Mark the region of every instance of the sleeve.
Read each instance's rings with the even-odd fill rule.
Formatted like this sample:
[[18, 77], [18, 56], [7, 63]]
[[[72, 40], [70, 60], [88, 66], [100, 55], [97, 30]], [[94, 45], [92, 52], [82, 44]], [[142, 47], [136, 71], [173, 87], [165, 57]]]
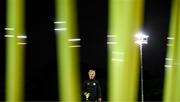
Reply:
[[82, 94], [83, 96], [86, 91], [86, 81], [84, 81], [82, 88]]
[[99, 81], [97, 81], [98, 85], [98, 98], [101, 98], [101, 87]]

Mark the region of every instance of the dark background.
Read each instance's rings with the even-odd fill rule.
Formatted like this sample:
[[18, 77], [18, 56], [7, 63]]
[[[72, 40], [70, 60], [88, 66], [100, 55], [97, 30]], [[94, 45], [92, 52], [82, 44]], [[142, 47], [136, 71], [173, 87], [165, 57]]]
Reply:
[[[57, 79], [57, 73], [56, 50], [55, 38], [54, 29], [54, 0], [26, 0], [26, 26], [27, 36], [28, 36], [26, 49], [25, 86], [25, 100], [32, 101], [54, 101], [58, 100]], [[107, 47], [106, 43], [107, 39], [106, 37], [108, 29], [108, 0], [77, 0], [78, 31], [78, 33], [81, 39], [80, 57], [80, 61], [82, 82], [87, 78], [87, 72], [89, 68], [94, 68], [97, 72], [96, 78], [100, 81], [102, 88], [103, 96], [103, 100], [107, 100], [107, 83]], [[145, 0], [144, 20], [143, 27], [143, 31], [150, 36], [148, 45], [143, 46], [143, 57], [144, 79], [144, 91], [145, 101], [162, 101], [162, 94], [164, 75], [164, 63], [166, 52], [166, 39], [168, 32], [169, 24], [169, 20], [171, 0]], [[5, 47], [4, 28], [6, 27], [5, 20], [6, 0], [0, 0], [0, 101], [4, 101], [5, 97]], [[140, 94], [138, 99], [140, 101]]]

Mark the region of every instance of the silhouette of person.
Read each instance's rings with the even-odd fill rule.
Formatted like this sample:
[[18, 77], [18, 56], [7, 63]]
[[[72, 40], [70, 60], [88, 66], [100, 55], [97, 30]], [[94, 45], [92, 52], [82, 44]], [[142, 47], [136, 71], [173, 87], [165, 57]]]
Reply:
[[89, 77], [89, 79], [85, 81], [84, 80], [82, 91], [83, 89], [83, 94], [82, 92], [83, 96], [83, 100], [90, 101], [97, 101], [101, 102], [101, 89], [100, 84], [98, 80], [95, 80], [96, 71], [91, 69], [90, 69], [88, 73]]

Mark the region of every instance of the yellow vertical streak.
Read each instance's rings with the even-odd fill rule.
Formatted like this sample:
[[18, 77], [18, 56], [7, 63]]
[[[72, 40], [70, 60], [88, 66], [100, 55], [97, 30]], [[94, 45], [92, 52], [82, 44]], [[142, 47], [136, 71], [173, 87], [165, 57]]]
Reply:
[[[144, 4], [143, 0], [110, 0], [109, 5], [110, 3], [109, 28], [109, 33], [112, 35], [116, 35], [116, 36], [113, 40], [111, 39], [107, 39], [110, 41], [114, 41], [118, 43], [116, 44], [110, 45], [108, 46], [109, 50], [108, 52], [109, 58], [109, 66], [108, 70], [109, 74], [108, 83], [108, 97], [109, 101], [116, 102], [114, 101], [123, 102], [132, 101], [136, 101], [137, 96], [137, 92], [138, 86], [137, 88], [138, 82], [139, 70], [138, 66], [139, 58], [139, 52], [138, 47], [134, 42], [134, 36], [140, 29], [142, 21], [143, 9], [143, 4]], [[112, 53], [114, 52], [118, 52], [120, 54], [119, 55]]]
[[180, 75], [179, 66], [180, 61], [179, 58], [180, 58], [179, 53], [180, 44], [179, 40], [180, 34], [179, 28], [180, 22], [180, 8], [180, 4], [179, 0], [173, 0], [172, 2], [170, 26], [169, 37], [171, 38], [173, 38], [168, 40], [168, 44], [167, 49], [168, 49], [167, 54], [166, 60], [165, 71], [165, 79], [164, 88], [163, 97], [163, 101], [168, 102], [172, 101], [177, 102], [175, 101], [180, 101], [180, 99], [177, 97], [180, 97], [179, 88], [180, 77], [178, 76]]
[[6, 101], [12, 102], [13, 101], [23, 101], [24, 93], [23, 95], [24, 87], [23, 78], [23, 74], [24, 58], [24, 49], [23, 45], [18, 45], [18, 42], [23, 42], [17, 38], [18, 35], [22, 35], [24, 32], [24, 0], [7, 0], [7, 19], [6, 24], [7, 22], [7, 28], [9, 28], [12, 30], [7, 30], [6, 33], [6, 35], [12, 35], [12, 37], [7, 37], [6, 40]]
[[176, 62], [174, 63], [176, 66], [176, 70], [177, 68], [176, 73], [177, 73], [176, 78], [177, 78], [175, 82], [176, 82], [175, 88], [176, 86], [175, 92], [175, 96], [174, 97], [176, 102], [179, 102], [180, 100], [180, 90], [179, 92], [180, 88], [180, 1], [178, 0], [176, 5], [177, 5], [178, 8], [177, 13], [177, 25], [176, 23], [177, 29], [176, 28], [177, 34], [176, 32], [177, 36], [176, 35], [177, 40], [176, 45], [177, 43], [176, 48], [176, 52], [177, 54], [176, 55], [177, 59], [176, 57]]
[[68, 39], [77, 38], [76, 26], [78, 26], [74, 24], [77, 24], [75, 20], [76, 20], [75, 11], [75, 4], [74, 0], [56, 0], [56, 22], [62, 22], [58, 24], [55, 23], [55, 29], [65, 29], [63, 30], [55, 30], [56, 32], [57, 49], [58, 61], [58, 72], [59, 90], [59, 95], [60, 101], [65, 101], [69, 102], [76, 101], [80, 101], [80, 85], [79, 72], [79, 68], [78, 63], [79, 65], [78, 52], [78, 48], [70, 48], [69, 46], [73, 45], [74, 43], [69, 42]]

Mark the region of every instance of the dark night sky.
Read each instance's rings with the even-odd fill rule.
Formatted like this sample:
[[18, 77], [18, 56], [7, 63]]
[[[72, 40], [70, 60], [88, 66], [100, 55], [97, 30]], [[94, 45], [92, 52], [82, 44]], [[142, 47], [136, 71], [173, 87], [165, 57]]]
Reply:
[[150, 36], [149, 40], [149, 44], [144, 46], [143, 49], [143, 54], [144, 76], [144, 80], [145, 96], [145, 100], [161, 100], [162, 96], [163, 83], [164, 73], [164, 67], [166, 52], [166, 38], [168, 33], [169, 25], [169, 21], [170, 7], [171, 3], [170, 0], [162, 1], [164, 0], [157, 0], [159, 1], [153, 0], [146, 0], [145, 11], [144, 21], [144, 25], [143, 27], [145, 32]]
[[[26, 72], [25, 80], [26, 78], [25, 91], [25, 100], [44, 100], [49, 101], [58, 99], [57, 90], [57, 70], [55, 41], [54, 28], [54, 0], [26, 0], [26, 29], [28, 37], [26, 51]], [[81, 39], [80, 60], [81, 71], [82, 81], [87, 78], [87, 71], [89, 67], [94, 67], [97, 71], [97, 78], [101, 82], [103, 90], [103, 99], [107, 99], [106, 95], [107, 69], [107, 52], [106, 37], [108, 29], [108, 0], [77, 0], [78, 29]], [[161, 100], [163, 84], [164, 72], [164, 61], [166, 53], [166, 39], [168, 32], [169, 24], [170, 4], [171, 6], [170, 0], [145, 0], [144, 20], [143, 27], [143, 31], [150, 36], [148, 45], [143, 46], [143, 58], [144, 78], [144, 82], [145, 100], [150, 101], [154, 100], [159, 101]], [[1, 0], [0, 3], [0, 69], [0, 100], [4, 100], [5, 76], [5, 55], [5, 41], [4, 37], [5, 19], [5, 0]]]

